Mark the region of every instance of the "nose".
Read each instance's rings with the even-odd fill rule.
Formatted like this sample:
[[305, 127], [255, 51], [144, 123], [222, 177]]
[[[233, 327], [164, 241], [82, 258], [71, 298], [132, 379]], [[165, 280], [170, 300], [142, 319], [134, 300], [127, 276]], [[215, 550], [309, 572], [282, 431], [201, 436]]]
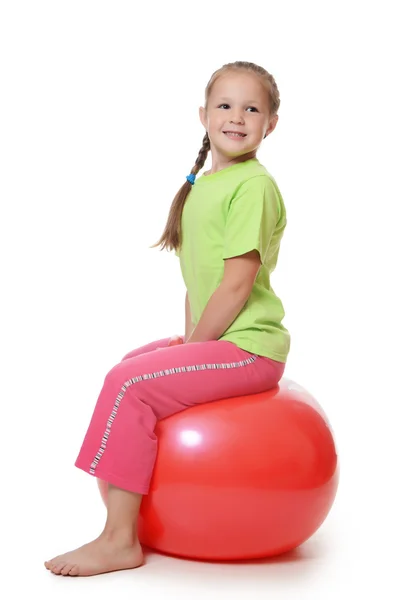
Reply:
[[236, 124], [244, 124], [244, 119], [243, 112], [242, 110], [238, 108], [233, 108], [230, 117], [230, 122]]

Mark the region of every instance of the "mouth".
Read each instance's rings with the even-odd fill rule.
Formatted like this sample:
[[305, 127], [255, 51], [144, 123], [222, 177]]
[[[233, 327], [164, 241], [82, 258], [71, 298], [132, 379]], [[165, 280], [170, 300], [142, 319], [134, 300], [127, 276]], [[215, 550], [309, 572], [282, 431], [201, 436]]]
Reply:
[[246, 137], [246, 134], [239, 132], [234, 131], [230, 131], [227, 130], [222, 132], [229, 138], [232, 139], [242, 139]]

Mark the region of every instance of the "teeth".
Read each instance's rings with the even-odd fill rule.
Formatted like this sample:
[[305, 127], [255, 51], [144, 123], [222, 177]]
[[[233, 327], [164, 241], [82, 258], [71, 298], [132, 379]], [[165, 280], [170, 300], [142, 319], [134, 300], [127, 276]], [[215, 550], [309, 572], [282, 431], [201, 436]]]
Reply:
[[238, 137], [244, 137], [244, 134], [228, 132], [224, 132], [228, 135], [230, 135]]

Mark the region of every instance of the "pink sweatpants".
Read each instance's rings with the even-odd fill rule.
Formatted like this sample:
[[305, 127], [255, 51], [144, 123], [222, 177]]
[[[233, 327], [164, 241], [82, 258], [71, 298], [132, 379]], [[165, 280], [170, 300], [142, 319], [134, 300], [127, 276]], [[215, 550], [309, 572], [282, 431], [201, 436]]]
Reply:
[[117, 487], [142, 494], [148, 493], [157, 453], [157, 438], [154, 432], [157, 421], [195, 405], [231, 397], [258, 393], [276, 387], [284, 372], [285, 363], [252, 354], [227, 341], [212, 341], [179, 345], [168, 347], [169, 337], [148, 344], [129, 353], [107, 374], [75, 465], [84, 471]]

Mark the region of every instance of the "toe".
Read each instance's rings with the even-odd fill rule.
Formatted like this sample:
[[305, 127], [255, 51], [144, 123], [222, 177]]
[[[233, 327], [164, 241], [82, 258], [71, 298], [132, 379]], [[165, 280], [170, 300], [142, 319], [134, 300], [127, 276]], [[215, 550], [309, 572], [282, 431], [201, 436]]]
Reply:
[[60, 562], [61, 556], [57, 556], [51, 559], [52, 560], [47, 561], [44, 563], [46, 568], [50, 570], [51, 570]]
[[70, 572], [74, 565], [69, 563], [65, 564], [67, 565], [64, 565], [60, 572], [60, 574], [64, 576], [69, 575]]
[[69, 576], [75, 576], [79, 575], [79, 569], [78, 565], [73, 565], [70, 571], [69, 572]]
[[64, 567], [67, 565], [66, 561], [63, 561], [53, 566], [53, 568], [51, 569], [53, 573], [59, 575]]

